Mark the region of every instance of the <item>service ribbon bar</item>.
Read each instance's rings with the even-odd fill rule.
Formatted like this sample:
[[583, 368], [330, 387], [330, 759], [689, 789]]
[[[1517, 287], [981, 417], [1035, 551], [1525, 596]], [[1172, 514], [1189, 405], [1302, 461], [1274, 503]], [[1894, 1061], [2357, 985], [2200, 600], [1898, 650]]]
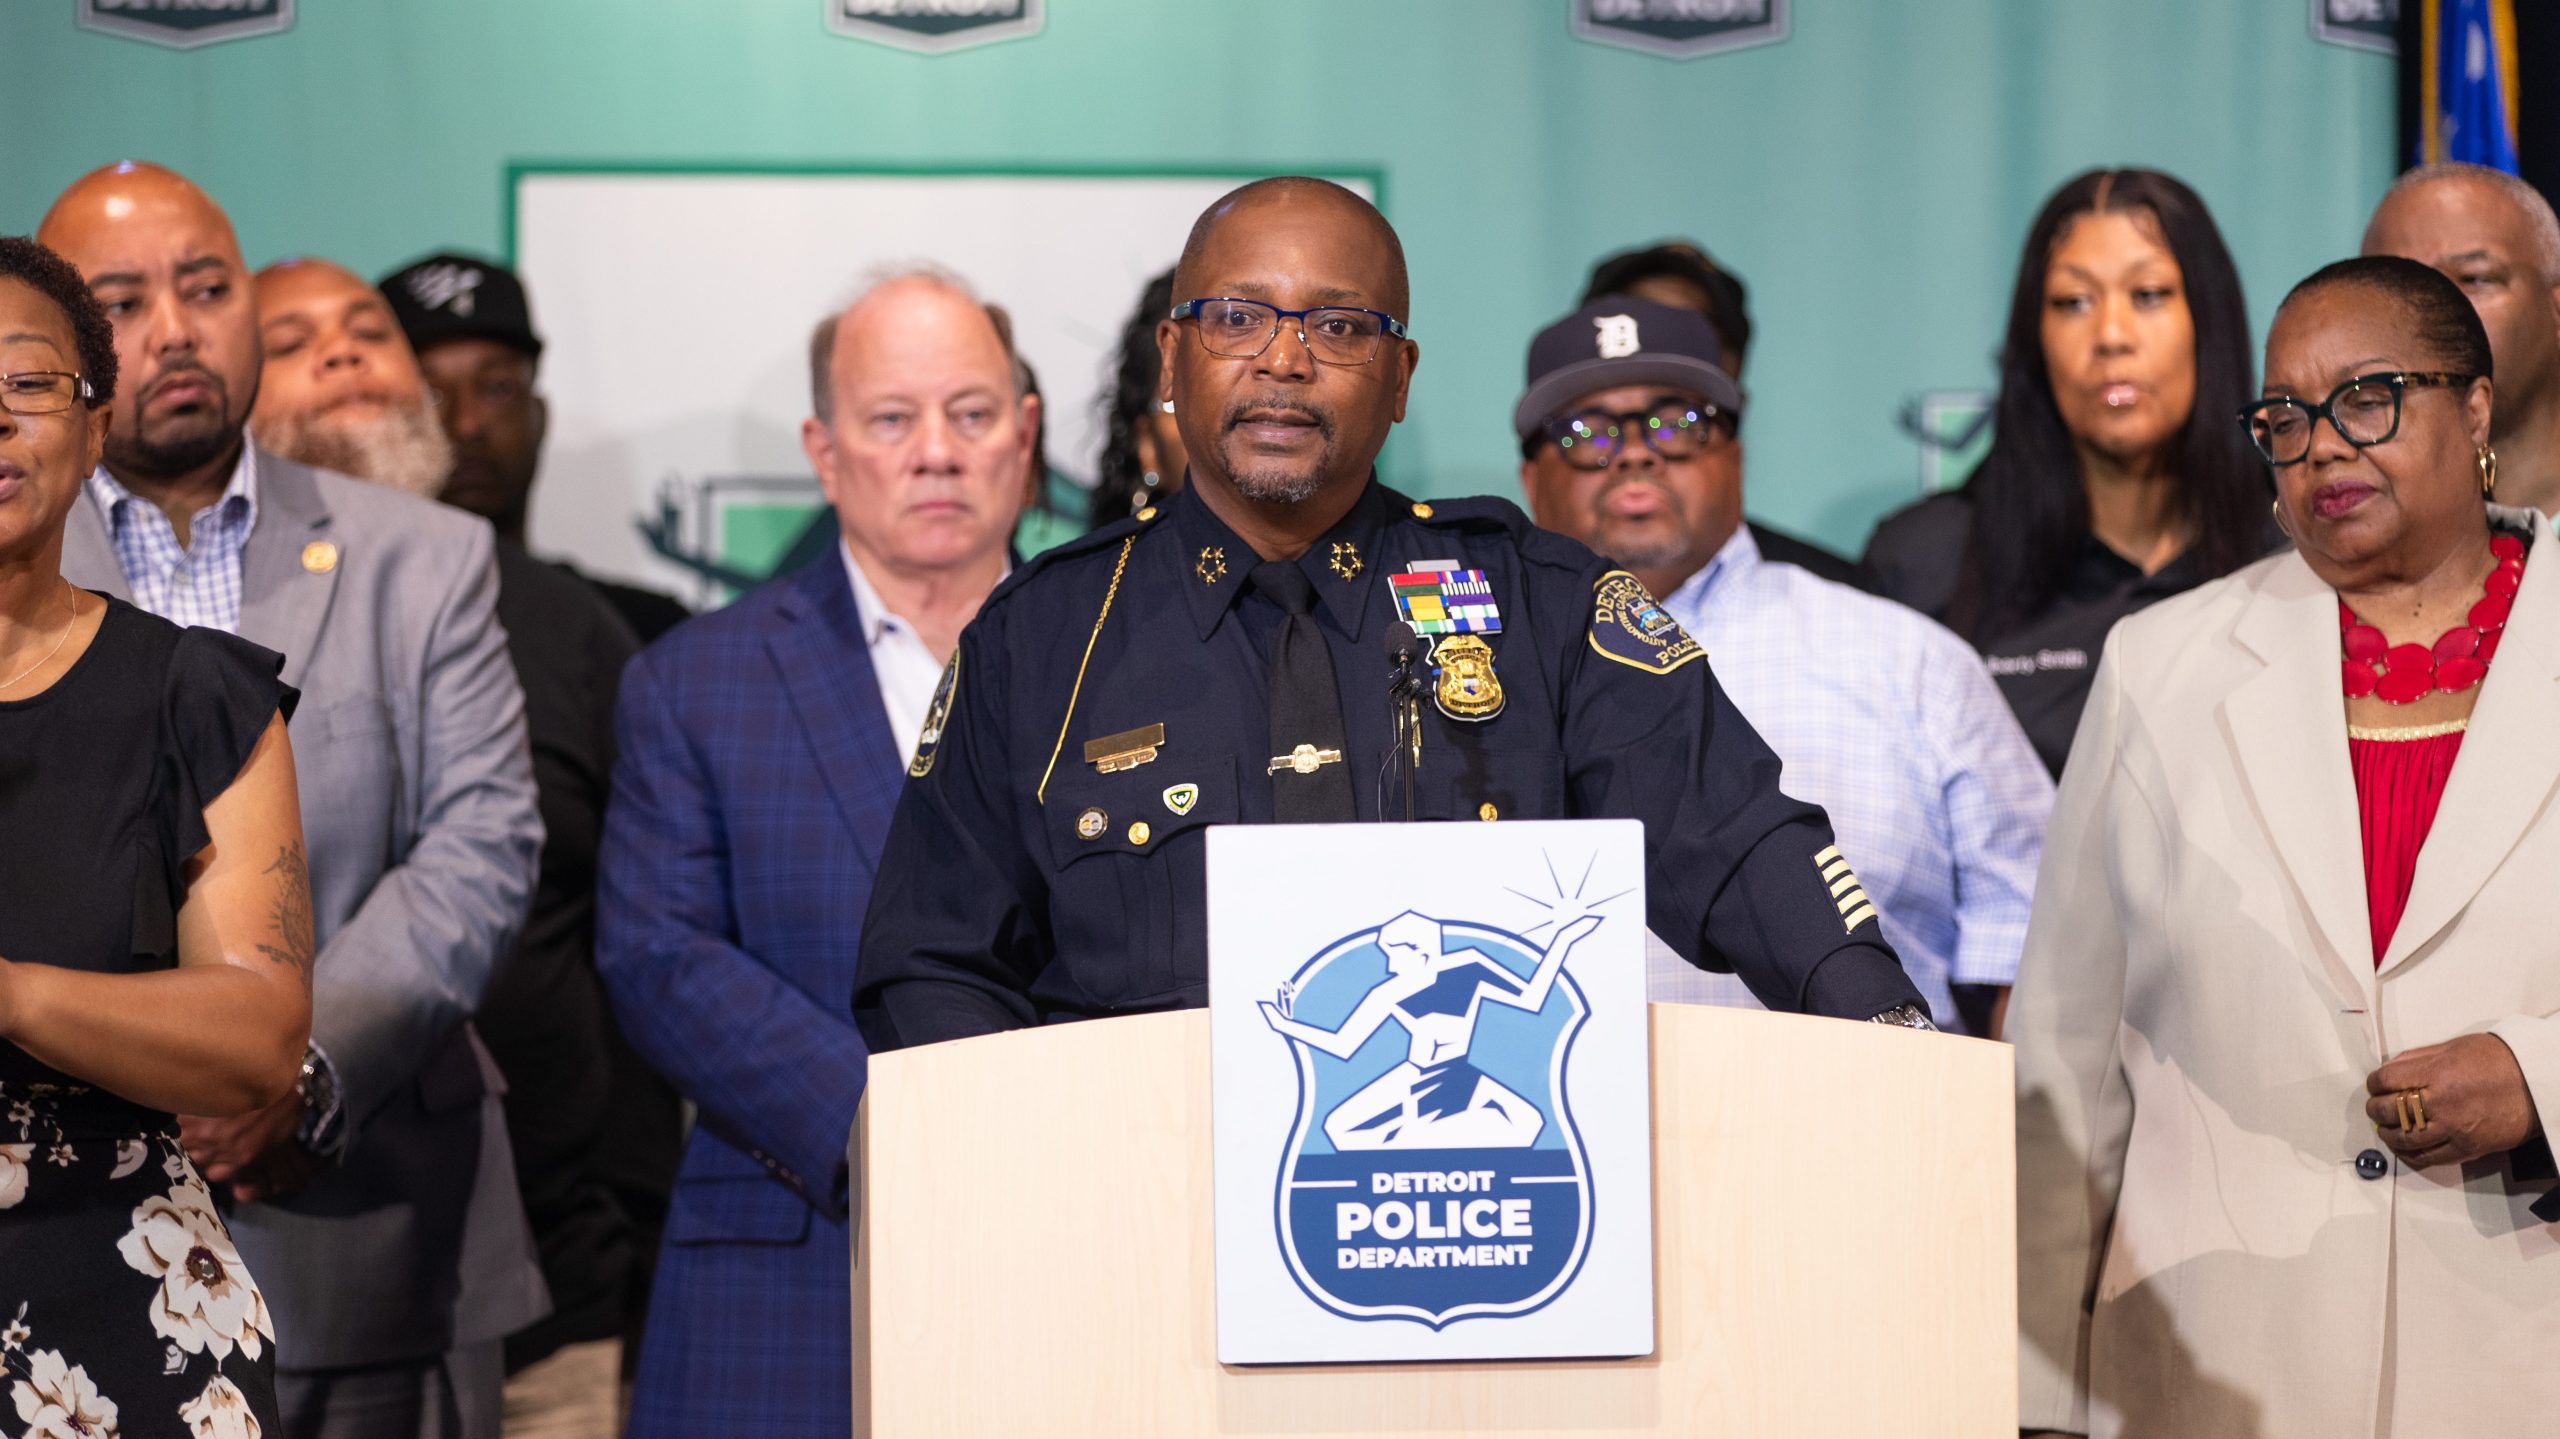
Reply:
[[1389, 582], [1399, 616], [1425, 635], [1499, 632], [1503, 627], [1491, 586], [1482, 571], [1450, 569], [1417, 571], [1391, 575]]

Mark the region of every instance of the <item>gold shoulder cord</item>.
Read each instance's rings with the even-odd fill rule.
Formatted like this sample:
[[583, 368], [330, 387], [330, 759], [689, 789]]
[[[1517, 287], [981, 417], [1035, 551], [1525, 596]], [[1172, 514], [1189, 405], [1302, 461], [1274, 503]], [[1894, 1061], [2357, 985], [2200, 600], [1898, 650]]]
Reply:
[[1101, 609], [1092, 631], [1071, 692], [1069, 706], [1062, 720], [1057, 739], [1035, 795], [1036, 802], [1045, 804], [1045, 789], [1064, 744], [1080, 694], [1082, 682], [1094, 647], [1098, 640], [1116, 597], [1136, 535], [1124, 539]]

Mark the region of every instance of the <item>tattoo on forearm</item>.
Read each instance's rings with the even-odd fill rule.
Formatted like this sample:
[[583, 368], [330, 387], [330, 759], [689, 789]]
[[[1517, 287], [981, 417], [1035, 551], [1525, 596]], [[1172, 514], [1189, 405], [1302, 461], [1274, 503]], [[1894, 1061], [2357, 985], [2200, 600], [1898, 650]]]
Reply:
[[313, 908], [303, 845], [298, 840], [285, 846], [265, 872], [278, 878], [278, 892], [273, 912], [275, 943], [261, 942], [255, 947], [271, 961], [293, 967], [308, 977], [314, 964]]

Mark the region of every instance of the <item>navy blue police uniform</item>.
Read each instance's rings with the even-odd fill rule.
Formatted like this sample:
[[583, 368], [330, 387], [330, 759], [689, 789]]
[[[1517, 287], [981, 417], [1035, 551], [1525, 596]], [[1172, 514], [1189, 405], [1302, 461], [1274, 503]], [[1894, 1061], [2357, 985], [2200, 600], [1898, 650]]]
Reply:
[[[863, 934], [854, 1004], [875, 1049], [890, 1049], [1069, 1019], [1197, 1007], [1206, 1001], [1205, 829], [1275, 820], [1270, 674], [1286, 613], [1245, 579], [1259, 557], [1188, 489], [1157, 507], [1033, 559], [997, 589], [965, 632], [937, 696], [889, 831]], [[1349, 513], [1300, 557], [1342, 704], [1342, 745], [1358, 819], [1404, 816], [1403, 784], [1385, 781], [1395, 726], [1385, 634], [1399, 618], [1393, 574], [1482, 575], [1449, 601], [1491, 602], [1499, 629], [1478, 635], [1487, 663], [1451, 667], [1453, 635], [1439, 641], [1441, 703], [1425, 703], [1414, 815], [1435, 822], [1632, 816], [1645, 824], [1649, 928], [1690, 962], [1737, 973], [1770, 1008], [1862, 1019], [1923, 1002], [1903, 973], [1818, 809], [1781, 793], [1780, 762], [1715, 683], [1706, 657], [1630, 575], [1495, 498], [1414, 502], [1371, 480]]]

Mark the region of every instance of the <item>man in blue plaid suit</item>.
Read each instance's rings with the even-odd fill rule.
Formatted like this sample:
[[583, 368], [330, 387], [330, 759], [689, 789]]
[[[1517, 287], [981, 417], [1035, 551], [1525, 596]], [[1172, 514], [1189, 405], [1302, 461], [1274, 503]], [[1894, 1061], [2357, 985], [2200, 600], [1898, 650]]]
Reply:
[[867, 1066], [850, 1005], [860, 928], [892, 809], [960, 630], [1008, 567], [1007, 541], [1026, 495], [1039, 409], [998, 317], [950, 276], [919, 271], [881, 279], [812, 336], [813, 411], [802, 440], [843, 533], [835, 554], [676, 629], [630, 664], [618, 703], [619, 756], [601, 856], [598, 963], [629, 1038], [699, 1109], [671, 1205], [638, 1371], [629, 1436], [844, 1436], [851, 1428], [847, 1143]]

